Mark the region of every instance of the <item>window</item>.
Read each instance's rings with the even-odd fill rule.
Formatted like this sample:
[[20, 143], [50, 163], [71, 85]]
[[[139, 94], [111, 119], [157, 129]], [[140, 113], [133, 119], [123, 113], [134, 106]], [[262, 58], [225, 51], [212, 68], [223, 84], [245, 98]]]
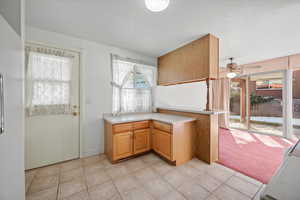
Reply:
[[28, 95], [27, 105], [29, 112], [32, 115], [45, 113], [48, 114], [62, 114], [68, 112], [70, 105], [70, 97], [71, 75], [72, 59], [67, 57], [58, 56], [47, 54], [35, 52], [30, 52], [28, 58], [27, 81], [27, 97]]
[[123, 113], [136, 112], [152, 112], [152, 89], [154, 81], [154, 67], [147, 65], [138, 63], [138, 62], [126, 59], [123, 59], [117, 56], [112, 56], [112, 71], [113, 99], [113, 103], [112, 110], [114, 114], [119, 112]]
[[283, 84], [282, 79], [274, 79], [272, 80], [257, 80], [256, 83], [256, 89], [259, 90], [282, 90], [283, 86]]

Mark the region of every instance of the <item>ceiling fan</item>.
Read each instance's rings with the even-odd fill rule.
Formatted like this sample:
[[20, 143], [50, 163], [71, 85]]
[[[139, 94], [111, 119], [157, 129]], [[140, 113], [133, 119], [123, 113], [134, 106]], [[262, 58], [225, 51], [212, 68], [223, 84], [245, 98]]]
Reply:
[[242, 74], [243, 74], [244, 69], [247, 68], [259, 68], [263, 67], [259, 65], [253, 66], [246, 66], [248, 67], [240, 65], [239, 65], [233, 61], [235, 59], [232, 57], [229, 58], [230, 61], [231, 62], [226, 65], [227, 71], [227, 72], [226, 76], [231, 79], [236, 77], [237, 75]]

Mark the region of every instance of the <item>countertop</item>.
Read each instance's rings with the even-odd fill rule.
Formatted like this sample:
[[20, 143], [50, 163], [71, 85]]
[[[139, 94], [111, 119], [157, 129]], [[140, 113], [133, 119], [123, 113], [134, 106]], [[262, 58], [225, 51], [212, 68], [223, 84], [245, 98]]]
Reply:
[[159, 107], [156, 109], [168, 110], [182, 112], [194, 113], [208, 115], [215, 115], [227, 113], [224, 111], [207, 111], [203, 110], [201, 111], [197, 111], [186, 108], [169, 107]]
[[196, 120], [196, 118], [187, 117], [175, 115], [166, 114], [156, 113], [142, 113], [138, 114], [125, 114], [117, 116], [113, 116], [112, 114], [104, 114], [103, 116], [104, 120], [108, 121], [109, 123], [114, 124], [122, 123], [139, 121], [148, 120], [153, 120], [160, 121], [165, 123], [174, 124], [179, 123], [188, 122]]

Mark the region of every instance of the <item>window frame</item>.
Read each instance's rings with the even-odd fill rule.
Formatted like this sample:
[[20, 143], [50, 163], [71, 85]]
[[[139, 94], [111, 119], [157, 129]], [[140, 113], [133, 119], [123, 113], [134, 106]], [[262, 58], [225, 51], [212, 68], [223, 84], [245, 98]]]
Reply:
[[[114, 103], [113, 101], [112, 107], [112, 112], [114, 115], [121, 114], [140, 113], [147, 112], [152, 112], [154, 105], [153, 88], [156, 82], [156, 68], [152, 65], [146, 64], [142, 62], [135, 60], [126, 58], [122, 58], [118, 56], [111, 54], [111, 71], [112, 79], [111, 83], [113, 91], [115, 87], [119, 89], [118, 105], [116, 110], [114, 107]], [[135, 109], [132, 111], [128, 112], [123, 110], [123, 99], [122, 90], [125, 90], [124, 89], [128, 90], [145, 91], [143, 90], [150, 91], [150, 105], [148, 110], [146, 111], [142, 111]], [[117, 85], [114, 81], [114, 72], [115, 74], [114, 66], [115, 62], [124, 62], [131, 63], [133, 68], [133, 69], [126, 74], [124, 79], [123, 80], [123, 84], [119, 85]], [[139, 71], [138, 68], [142, 68], [142, 67], [137, 65], [144, 65], [143, 67], [149, 67], [152, 71], [152, 83], [153, 81], [152, 87], [147, 78], [144, 74], [142, 74], [144, 79], [147, 83], [148, 87], [144, 88], [136, 88], [136, 76]], [[127, 88], [123, 86], [128, 82], [130, 76], [129, 73], [133, 73], [133, 87], [131, 88]], [[114, 92], [112, 92], [112, 98], [113, 100], [114, 101]]]

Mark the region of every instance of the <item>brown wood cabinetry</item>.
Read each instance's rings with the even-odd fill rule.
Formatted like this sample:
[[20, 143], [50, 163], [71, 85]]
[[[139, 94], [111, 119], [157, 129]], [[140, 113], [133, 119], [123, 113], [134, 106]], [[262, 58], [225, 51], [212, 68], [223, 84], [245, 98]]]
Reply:
[[154, 137], [153, 146], [153, 150], [158, 153], [162, 156], [172, 161], [172, 136], [170, 133], [158, 130], [159, 129], [153, 129], [153, 139]]
[[150, 130], [149, 128], [147, 129], [138, 130], [134, 131], [134, 154], [136, 154], [148, 151], [150, 150]]
[[[158, 109], [159, 114], [160, 113], [178, 115], [180, 115], [188, 117], [192, 117], [197, 119], [194, 124], [196, 131], [192, 142], [190, 141], [190, 143], [194, 145], [194, 155], [199, 159], [208, 163], [212, 163], [218, 160], [219, 138], [219, 134], [218, 115], [213, 115], [193, 113], [187, 112], [167, 110], [168, 109]], [[183, 151], [189, 150], [191, 148], [184, 148], [178, 149], [174, 149], [174, 151], [178, 151], [177, 154], [179, 154]], [[181, 137], [181, 139], [173, 142], [177, 143], [181, 143], [187, 137]], [[189, 141], [185, 141], [184, 144], [190, 144]], [[173, 129], [177, 130], [180, 128], [173, 127]], [[178, 144], [179, 146], [183, 146], [182, 144]]]
[[131, 131], [133, 130], [133, 124], [131, 123], [125, 123], [123, 124], [118, 124], [113, 126], [113, 129], [114, 133], [118, 133], [122, 132]]
[[150, 120], [152, 121], [144, 121], [119, 124], [111, 124], [105, 120], [105, 153], [112, 162], [115, 162], [121, 159], [146, 152], [150, 150], [153, 150], [161, 156], [177, 165], [182, 164], [192, 159], [194, 152], [193, 143], [195, 131], [194, 126], [194, 121], [171, 124]]
[[141, 121], [133, 123], [133, 127], [135, 130], [138, 129], [144, 129], [148, 128], [150, 124], [149, 123], [151, 122], [147, 121]]
[[172, 129], [170, 124], [168, 124], [156, 121], [153, 121], [153, 126], [156, 130], [157, 129], [167, 132], [171, 132], [171, 128]]
[[137, 122], [127, 123], [115, 124], [113, 125], [105, 121], [105, 152], [110, 160], [113, 162], [125, 158], [130, 157], [130, 156], [145, 152], [150, 150], [150, 121], [141, 121]]
[[219, 67], [219, 39], [211, 34], [205, 36], [173, 51], [162, 56], [158, 58], [158, 85], [168, 85], [184, 83], [199, 81], [209, 79], [215, 79], [218, 77]]
[[113, 157], [116, 159], [121, 159], [133, 155], [133, 132], [123, 132], [125, 133], [121, 133], [115, 134], [113, 136]]

